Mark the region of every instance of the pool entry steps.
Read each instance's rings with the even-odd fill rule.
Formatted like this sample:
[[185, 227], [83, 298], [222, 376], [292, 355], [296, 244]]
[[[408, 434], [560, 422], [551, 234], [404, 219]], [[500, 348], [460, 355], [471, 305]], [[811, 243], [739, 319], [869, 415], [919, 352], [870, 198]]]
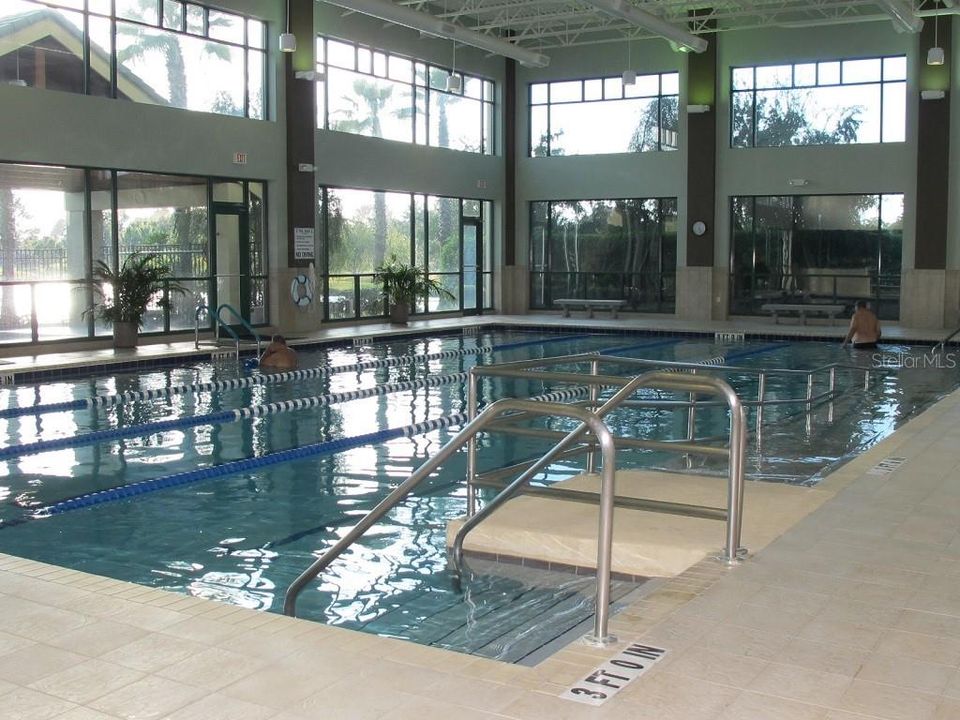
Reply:
[[[575, 449], [586, 454], [588, 473], [598, 469], [597, 452], [601, 477], [599, 523], [597, 538], [595, 616], [593, 632], [586, 637], [588, 642], [602, 647], [615, 641], [608, 631], [611, 595], [611, 566], [615, 496], [616, 440], [602, 418], [630, 401], [639, 390], [651, 388], [722, 397], [730, 410], [729, 447], [723, 448], [694, 442], [678, 444], [651, 440], [639, 441], [671, 452], [700, 453], [727, 457], [729, 469], [728, 503], [726, 509], [708, 508], [726, 521], [726, 538], [722, 559], [735, 564], [743, 555], [740, 540], [743, 499], [743, 459], [745, 444], [745, 412], [738, 396], [725, 381], [706, 375], [655, 371], [629, 377], [621, 373], [636, 362], [623, 357], [588, 354], [526, 361], [471, 368], [468, 389], [468, 424], [443, 447], [396, 488], [340, 540], [296, 579], [285, 593], [284, 613], [295, 616], [297, 598], [304, 587], [456, 452], [467, 446], [468, 520], [454, 541], [453, 562], [458, 571], [462, 565], [462, 541], [466, 533], [499, 507], [533, 477], [559, 457]], [[518, 478], [478, 512], [476, 505], [476, 436], [483, 431], [516, 432], [518, 422], [542, 417], [567, 418], [577, 422], [577, 428], [562, 436], [549, 452], [523, 470]], [[588, 398], [579, 402], [563, 403], [511, 398], [498, 399], [478, 413], [478, 382], [480, 377], [510, 378], [585, 388]], [[615, 392], [601, 403], [601, 392], [614, 387]], [[602, 369], [620, 370], [621, 374], [600, 374]]]

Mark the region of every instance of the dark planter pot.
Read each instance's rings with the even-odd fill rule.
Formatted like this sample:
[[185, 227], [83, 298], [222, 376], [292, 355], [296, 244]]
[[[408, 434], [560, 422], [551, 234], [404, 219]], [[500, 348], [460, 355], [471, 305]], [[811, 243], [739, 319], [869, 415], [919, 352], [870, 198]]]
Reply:
[[396, 324], [407, 324], [409, 317], [409, 306], [406, 304], [392, 304], [390, 307], [390, 322]]
[[114, 349], [120, 349], [135, 348], [138, 344], [138, 323], [130, 322], [115, 322], [113, 326]]

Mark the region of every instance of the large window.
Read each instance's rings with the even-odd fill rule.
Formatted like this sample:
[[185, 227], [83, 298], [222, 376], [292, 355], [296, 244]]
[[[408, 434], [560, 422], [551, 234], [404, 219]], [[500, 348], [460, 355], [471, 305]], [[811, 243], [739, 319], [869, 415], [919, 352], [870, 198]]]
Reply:
[[637, 152], [678, 149], [678, 133], [679, 74], [672, 72], [637, 76], [635, 84], [625, 85], [620, 76], [533, 84], [529, 85], [530, 124], [529, 151], [530, 157]]
[[374, 270], [390, 257], [422, 268], [452, 294], [453, 298], [421, 298], [415, 308], [415, 312], [476, 312], [492, 306], [492, 272], [489, 260], [491, 256], [492, 203], [485, 201], [416, 194], [340, 188], [321, 188], [320, 197], [325, 243], [327, 274], [326, 318], [345, 319], [385, 316], [387, 310], [379, 288], [373, 281]]
[[447, 89], [451, 70], [354, 43], [321, 37], [317, 39], [317, 66], [325, 79], [317, 84], [318, 128], [476, 153], [494, 154], [494, 82], [458, 70], [454, 73], [460, 80], [460, 89]]
[[731, 257], [731, 314], [759, 314], [764, 303], [822, 301], [851, 304], [858, 299], [873, 299], [880, 316], [886, 319], [897, 319], [899, 315], [903, 205], [903, 194], [879, 195], [785, 196], [735, 197], [731, 200], [733, 242]]
[[11, 84], [118, 98], [197, 111], [263, 119], [265, 103], [265, 24], [258, 20], [180, 0], [115, 0], [115, 13], [111, 13], [111, 1], [91, 0], [85, 12], [83, 0], [4, 0], [0, 5], [0, 82]]
[[731, 147], [777, 147], [781, 146], [892, 142], [903, 142], [905, 137], [906, 91], [906, 59], [903, 55], [878, 58], [838, 60], [769, 66], [732, 68]]
[[[26, 165], [0, 164], [0, 343], [108, 336], [112, 328], [95, 322], [91, 314], [84, 312], [93, 301], [90, 286], [93, 264], [100, 260], [115, 269], [134, 253], [152, 253], [172, 268], [173, 276], [189, 291], [184, 295], [170, 294], [170, 307], [162, 307], [159, 293], [143, 318], [144, 332], [160, 332], [193, 329], [197, 302], [213, 307], [228, 300], [218, 282], [224, 270], [215, 271], [213, 257], [222, 265], [241, 256], [253, 290], [241, 311], [253, 322], [266, 322], [266, 269], [264, 265], [264, 190], [262, 182], [242, 181], [218, 182], [209, 178], [124, 171]], [[239, 221], [216, 224], [225, 211]], [[219, 190], [227, 185], [232, 189], [228, 199]]]
[[531, 306], [536, 309], [550, 309], [556, 300], [568, 298], [625, 300], [628, 310], [640, 312], [673, 312], [675, 305], [677, 202], [674, 198], [531, 202]]

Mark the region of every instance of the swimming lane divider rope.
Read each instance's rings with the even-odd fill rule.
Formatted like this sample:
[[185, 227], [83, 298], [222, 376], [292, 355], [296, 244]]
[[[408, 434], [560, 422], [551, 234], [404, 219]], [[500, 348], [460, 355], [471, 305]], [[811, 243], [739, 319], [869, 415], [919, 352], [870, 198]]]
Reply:
[[[313, 444], [205, 468], [183, 472], [95, 492], [55, 502], [33, 512], [30, 517], [39, 518], [120, 500], [156, 491], [311, 457], [327, 455], [375, 443], [381, 443], [402, 437], [411, 437], [428, 433], [434, 430], [465, 424], [468, 420], [467, 413], [461, 412], [431, 420], [396, 428], [390, 428], [370, 433]], [[546, 393], [529, 399], [545, 402], [561, 402], [581, 397], [586, 392], [581, 386]], [[8, 522], [3, 525], [18, 524]]]
[[0, 418], [10, 418], [30, 414], [109, 407], [133, 401], [158, 399], [196, 391], [201, 392], [239, 389], [252, 386], [269, 385], [288, 381], [320, 377], [333, 374], [379, 368], [410, 365], [417, 362], [493, 353], [496, 348], [488, 345], [483, 347], [435, 352], [425, 355], [410, 355], [366, 361], [353, 364], [328, 367], [320, 367], [220, 381], [214, 381], [140, 391], [135, 391], [65, 402], [4, 409], [0, 410]]
[[465, 383], [469, 373], [463, 372], [448, 375], [432, 376], [417, 380], [386, 383], [363, 389], [295, 399], [200, 415], [192, 417], [146, 423], [115, 429], [91, 432], [75, 436], [45, 440], [0, 448], [0, 462], [21, 456], [94, 444], [107, 441], [147, 435], [164, 431], [184, 429], [201, 425], [223, 424], [287, 412], [319, 407], [391, 393], [449, 384], [458, 382]]

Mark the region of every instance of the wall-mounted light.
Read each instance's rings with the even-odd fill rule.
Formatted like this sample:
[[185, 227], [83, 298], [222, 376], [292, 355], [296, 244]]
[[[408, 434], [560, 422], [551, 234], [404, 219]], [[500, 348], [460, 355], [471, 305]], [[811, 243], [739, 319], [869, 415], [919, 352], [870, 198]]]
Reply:
[[290, 30], [290, 1], [287, 0], [286, 7], [286, 31], [280, 34], [279, 39], [279, 51], [286, 53], [292, 53], [296, 51], [297, 47], [297, 43], [296, 36]]
[[708, 104], [687, 104], [686, 109], [688, 114], [701, 114], [709, 112], [712, 107]]
[[295, 78], [301, 80], [316, 81], [325, 79], [325, 74], [321, 72], [310, 70], [306, 71], [295, 71]]
[[312, 164], [308, 163], [298, 163], [298, 171], [303, 172], [310, 173], [315, 172], [316, 166]]
[[945, 98], [945, 91], [941, 90], [921, 90], [921, 100], [940, 100]]
[[805, 186], [809, 184], [808, 180], [804, 178], [792, 178], [788, 180], [788, 185], [795, 187], [801, 187]]

